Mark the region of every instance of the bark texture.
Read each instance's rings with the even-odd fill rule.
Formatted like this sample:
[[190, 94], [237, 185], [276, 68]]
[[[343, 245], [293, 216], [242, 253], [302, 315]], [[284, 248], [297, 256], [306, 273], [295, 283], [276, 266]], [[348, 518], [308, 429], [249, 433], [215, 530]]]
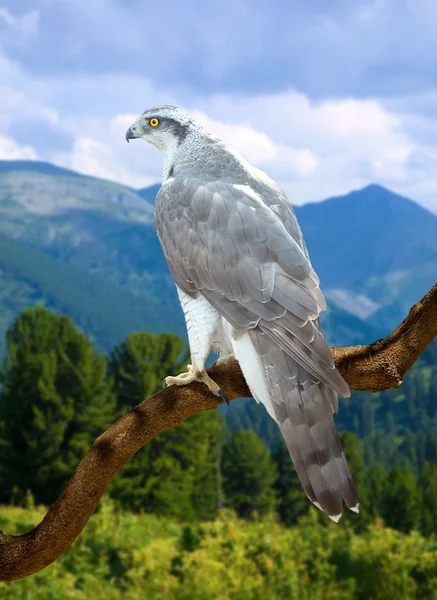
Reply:
[[[211, 394], [203, 384], [193, 383], [188, 386], [167, 388], [144, 401], [120, 419], [98, 438], [79, 464], [57, 501], [50, 509], [40, 524], [30, 531], [20, 536], [8, 536], [0, 532], [0, 582], [18, 579], [39, 571], [53, 562], [68, 548], [82, 531], [112, 478], [134, 454], [160, 433], [179, 424], [183, 420], [201, 411], [215, 409], [222, 401]], [[437, 283], [424, 298], [410, 310], [408, 317], [391, 335], [366, 346], [332, 348], [337, 367], [351, 388], [357, 390], [380, 391], [400, 387], [405, 374], [427, 346], [437, 334]], [[251, 395], [237, 363], [233, 362], [210, 368], [209, 374], [218, 383], [230, 400]]]

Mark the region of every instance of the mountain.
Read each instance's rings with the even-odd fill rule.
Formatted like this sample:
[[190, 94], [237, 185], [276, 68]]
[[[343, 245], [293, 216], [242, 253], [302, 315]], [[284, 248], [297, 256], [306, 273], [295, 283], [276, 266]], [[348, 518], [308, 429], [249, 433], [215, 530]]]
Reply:
[[151, 186], [146, 188], [139, 189], [137, 193], [140, 196], [149, 203], [153, 205], [154, 205], [156, 196], [161, 186], [160, 184], [155, 184]]
[[71, 177], [87, 177], [69, 169], [61, 167], [45, 162], [33, 160], [0, 160], [0, 173], [26, 172], [37, 173], [48, 175], [63, 175]]
[[0, 340], [3, 341], [5, 329], [25, 307], [38, 303], [68, 314], [95, 340], [99, 347], [106, 350], [134, 330], [162, 331], [169, 330], [182, 334], [185, 330], [172, 280], [169, 274], [152, 223], [154, 207], [133, 189], [37, 161], [0, 161]]
[[[21, 268], [29, 260], [24, 278], [19, 276], [12, 287], [12, 281], [17, 271], [10, 253], [3, 252], [1, 267], [8, 277], [8, 284], [2, 283], [10, 291], [7, 312], [0, 292], [0, 310], [11, 316], [36, 299], [73, 315], [75, 308], [58, 299], [51, 300], [53, 291], [39, 271], [38, 281], [34, 281], [35, 262], [31, 262], [31, 250], [45, 264], [43, 257], [47, 257], [47, 272], [57, 273], [59, 289], [83, 276], [87, 288], [80, 302], [82, 308], [93, 299], [104, 300], [90, 289], [105, 289], [106, 296], [120, 294], [114, 304], [121, 315], [127, 313], [122, 300], [145, 315], [134, 327], [184, 331], [184, 322], [174, 286], [153, 227], [153, 203], [160, 185], [138, 190], [38, 161], [0, 161], [0, 235], [20, 244]], [[295, 208], [313, 262], [329, 302], [329, 310], [322, 315], [322, 324], [330, 343], [337, 345], [364, 344], [382, 336], [405, 316], [411, 304], [419, 300], [437, 279], [437, 217], [411, 201], [375, 184], [347, 195]], [[120, 335], [100, 327], [90, 332], [103, 347]], [[8, 319], [2, 317], [0, 332], [1, 337]], [[83, 312], [78, 322], [87, 323], [87, 318]], [[114, 318], [105, 322], [110, 329]]]
[[[133, 331], [172, 331], [186, 337], [185, 324], [174, 286], [153, 227], [153, 205], [159, 185], [138, 190], [36, 161], [0, 161], [0, 355], [5, 352], [1, 344], [6, 329], [23, 309], [38, 304], [69, 315], [95, 342], [100, 349], [107, 351]], [[375, 184], [347, 195], [295, 208], [314, 265], [328, 300], [328, 310], [320, 315], [324, 332], [330, 345], [343, 346], [369, 343], [384, 336], [405, 317], [411, 305], [418, 301], [437, 280], [437, 217], [411, 201]], [[406, 378], [403, 388], [382, 394], [354, 393], [350, 400], [340, 400], [341, 408], [336, 420], [339, 427], [363, 436], [384, 437], [388, 431], [396, 440], [409, 431], [421, 436], [437, 423], [435, 404], [437, 341], [428, 348]], [[243, 399], [223, 409], [230, 429], [252, 428], [273, 448], [279, 439], [278, 429], [263, 407]], [[372, 460], [382, 461], [387, 452], [382, 444]]]
[[[143, 298], [147, 304], [149, 299], [162, 301], [160, 280], [166, 267], [152, 224], [153, 218], [153, 205], [147, 202], [136, 191], [121, 185], [55, 168], [51, 173], [51, 165], [36, 163], [33, 171], [31, 161], [0, 161], [0, 233], [42, 249], [58, 260], [89, 272]], [[167, 286], [170, 282], [170, 275], [163, 275], [168, 279]]]
[[363, 189], [341, 196], [295, 208], [314, 267], [320, 278], [327, 298], [353, 313], [389, 330], [405, 317], [410, 306], [418, 301], [437, 282], [437, 216], [412, 201], [377, 185], [369, 185]]
[[145, 310], [145, 305], [142, 299], [88, 273], [53, 258], [45, 252], [0, 234], [0, 357], [3, 353], [4, 332], [16, 316], [26, 308], [39, 304], [57, 312], [69, 314], [80, 328], [84, 330], [96, 343], [101, 350], [107, 351], [133, 331], [143, 330], [152, 332], [171, 331], [184, 335], [183, 322], [174, 314], [161, 311], [161, 302], [156, 301]]

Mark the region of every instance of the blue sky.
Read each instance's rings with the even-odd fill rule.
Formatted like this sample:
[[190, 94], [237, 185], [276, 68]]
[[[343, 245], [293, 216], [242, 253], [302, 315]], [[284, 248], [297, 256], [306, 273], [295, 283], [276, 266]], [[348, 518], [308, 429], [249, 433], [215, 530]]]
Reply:
[[264, 169], [280, 183], [294, 204], [320, 199], [376, 182], [411, 197], [437, 213], [437, 8], [434, 0], [380, 0], [232, 1], [209, 2], [194, 0], [155, 3], [133, 0], [0, 0], [0, 158], [38, 158], [137, 187], [160, 181], [161, 157], [156, 149], [142, 142], [126, 145], [124, 132], [136, 115], [152, 105], [167, 103], [179, 104], [203, 122], [209, 129], [229, 142], [251, 162]]

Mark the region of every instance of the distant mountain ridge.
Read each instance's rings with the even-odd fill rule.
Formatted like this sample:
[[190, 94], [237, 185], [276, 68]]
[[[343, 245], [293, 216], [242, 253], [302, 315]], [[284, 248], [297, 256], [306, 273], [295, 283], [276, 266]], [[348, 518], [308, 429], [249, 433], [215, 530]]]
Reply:
[[[373, 184], [343, 196], [331, 198], [319, 203], [312, 203], [294, 208], [304, 233], [305, 239], [316, 267], [326, 286], [348, 286], [355, 288], [371, 277], [377, 277], [387, 273], [401, 271], [437, 259], [437, 216], [410, 200], [394, 193], [378, 185]], [[344, 256], [344, 247], [348, 248], [348, 254]], [[371, 250], [372, 260], [367, 259]], [[343, 244], [337, 243], [340, 237]]]
[[[34, 248], [51, 258], [50, 267], [62, 276], [62, 268], [57, 269], [54, 264], [64, 265], [66, 281], [70, 278], [69, 265], [77, 274], [82, 272], [109, 286], [134, 302], [138, 299], [147, 317], [142, 326], [146, 327], [151, 312], [158, 310], [160, 318], [155, 320], [168, 329], [184, 331], [183, 318], [176, 292], [153, 227], [153, 205], [159, 184], [138, 190], [37, 161], [0, 161], [0, 234], [30, 249]], [[437, 279], [437, 217], [413, 202], [375, 184], [347, 195], [294, 208], [304, 234], [311, 258], [329, 302], [330, 310], [322, 315], [322, 323], [331, 342], [338, 346], [369, 342], [385, 334], [405, 316], [411, 304], [418, 301]], [[20, 302], [20, 283], [18, 277], [14, 293], [18, 310], [31, 295], [27, 286]], [[13, 273], [5, 252], [1, 268]], [[114, 340], [118, 335], [108, 333], [101, 338]], [[39, 301], [44, 302], [45, 290], [40, 288]], [[7, 324], [0, 321], [0, 337]], [[3, 306], [0, 290], [0, 312]]]
[[50, 175], [58, 175], [78, 177], [87, 177], [89, 176], [80, 174], [75, 171], [46, 162], [33, 160], [16, 160], [10, 159], [8, 160], [0, 160], [0, 173], [25, 172], [29, 172]]
[[[365, 313], [375, 324], [382, 325], [378, 313], [387, 313], [383, 320], [389, 330], [401, 317], [406, 315], [409, 307], [420, 299], [437, 281], [437, 216], [414, 202], [375, 184], [346, 195], [329, 199], [322, 202], [295, 207], [295, 212], [303, 231], [312, 262], [320, 278], [324, 292], [328, 298], [358, 315]], [[358, 307], [356, 301], [357, 294], [360, 298]]]
[[96, 343], [100, 350], [108, 350], [133, 331], [143, 330], [156, 333], [168, 329], [180, 335], [184, 335], [184, 329], [180, 319], [170, 312], [161, 312], [162, 304], [159, 299], [149, 298], [146, 311], [144, 300], [82, 270], [55, 259], [43, 251], [1, 234], [0, 236], [0, 357], [3, 351], [4, 333], [15, 317], [25, 309], [38, 304], [60, 313], [69, 314], [78, 326], [86, 332]]

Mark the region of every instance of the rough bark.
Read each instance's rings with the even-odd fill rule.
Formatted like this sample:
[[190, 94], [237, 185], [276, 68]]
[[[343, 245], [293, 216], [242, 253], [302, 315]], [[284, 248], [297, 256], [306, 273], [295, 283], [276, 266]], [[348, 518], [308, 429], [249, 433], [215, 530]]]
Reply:
[[[215, 409], [222, 401], [211, 394], [203, 384], [194, 383], [185, 387], [172, 387], [161, 391], [143, 402], [120, 419], [98, 438], [78, 466], [57, 501], [50, 509], [40, 524], [27, 533], [19, 536], [8, 536], [0, 532], [0, 581], [8, 581], [21, 578], [41, 570], [54, 561], [72, 544], [86, 524], [112, 478], [134, 454], [160, 433], [179, 424], [183, 420], [200, 411]], [[437, 284], [420, 302], [414, 306], [405, 320], [390, 336], [366, 346], [332, 349], [336, 365], [352, 389], [378, 391], [399, 387], [405, 374], [437, 333]], [[251, 395], [236, 361], [225, 365], [220, 365], [209, 369], [210, 376], [220, 385], [230, 400]]]

